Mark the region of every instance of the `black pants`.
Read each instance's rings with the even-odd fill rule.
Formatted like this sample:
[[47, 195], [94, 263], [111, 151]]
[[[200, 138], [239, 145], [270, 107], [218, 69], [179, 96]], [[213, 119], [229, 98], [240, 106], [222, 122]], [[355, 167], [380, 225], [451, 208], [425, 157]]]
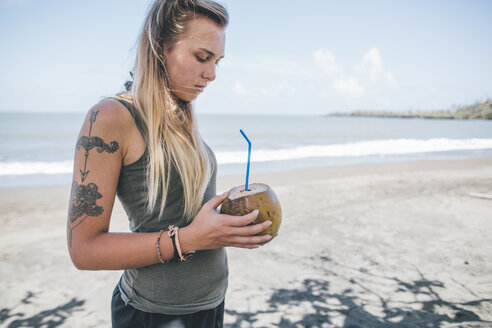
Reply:
[[126, 305], [122, 299], [118, 285], [117, 285], [113, 293], [112, 304], [112, 328], [134, 328], [147, 327], [151, 328], [155, 327], [164, 328], [223, 328], [224, 308], [224, 302], [215, 308], [186, 315], [168, 315], [156, 313], [149, 313], [138, 310], [134, 308], [130, 305]]

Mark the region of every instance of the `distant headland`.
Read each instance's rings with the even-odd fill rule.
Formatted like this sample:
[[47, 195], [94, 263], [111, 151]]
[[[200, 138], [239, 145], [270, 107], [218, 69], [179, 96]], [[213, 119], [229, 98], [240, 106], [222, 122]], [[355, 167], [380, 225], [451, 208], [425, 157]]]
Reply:
[[401, 112], [379, 111], [356, 111], [348, 113], [331, 113], [326, 116], [351, 116], [374, 117], [408, 118], [442, 119], [479, 119], [492, 120], [492, 99], [489, 99], [484, 102], [478, 102], [472, 105], [464, 106], [451, 110], [428, 111], [414, 112]]

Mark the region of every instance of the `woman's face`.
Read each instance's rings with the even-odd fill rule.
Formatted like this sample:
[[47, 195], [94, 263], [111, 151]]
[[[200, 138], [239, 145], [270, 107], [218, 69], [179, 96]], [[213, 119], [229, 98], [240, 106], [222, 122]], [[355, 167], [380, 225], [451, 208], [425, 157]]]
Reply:
[[224, 55], [225, 37], [224, 30], [211, 20], [207, 18], [198, 17], [187, 22], [187, 29], [183, 36], [172, 48], [164, 50], [164, 56], [165, 64], [170, 80], [170, 86], [174, 95], [180, 99], [186, 101], [193, 101], [203, 91], [207, 84], [215, 79], [215, 74], [216, 66]]

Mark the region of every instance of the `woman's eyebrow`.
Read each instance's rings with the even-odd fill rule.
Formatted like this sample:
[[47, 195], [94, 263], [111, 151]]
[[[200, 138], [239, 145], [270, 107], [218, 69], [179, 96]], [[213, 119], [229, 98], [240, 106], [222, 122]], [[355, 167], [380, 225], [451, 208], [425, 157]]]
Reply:
[[[203, 48], [198, 48], [201, 50], [205, 52], [209, 55], [213, 57], [217, 56], [211, 51], [207, 49]], [[218, 59], [224, 58], [224, 55], [223, 55]]]

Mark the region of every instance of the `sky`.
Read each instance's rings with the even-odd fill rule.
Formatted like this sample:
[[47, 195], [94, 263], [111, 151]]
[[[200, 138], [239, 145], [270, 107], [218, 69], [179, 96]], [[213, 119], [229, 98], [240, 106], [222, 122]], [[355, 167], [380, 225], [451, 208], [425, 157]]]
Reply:
[[[492, 98], [492, 19], [492, 1], [484, 0], [383, 1], [277, 0], [222, 0], [230, 13], [230, 23], [226, 31], [225, 57], [217, 70], [217, 78], [195, 102], [196, 112], [206, 114], [230, 114], [313, 115], [360, 110], [416, 111], [449, 109]], [[102, 98], [121, 91], [133, 65], [136, 41], [150, 0], [0, 0], [0, 87], [1, 93], [0, 112], [85, 112]]]

